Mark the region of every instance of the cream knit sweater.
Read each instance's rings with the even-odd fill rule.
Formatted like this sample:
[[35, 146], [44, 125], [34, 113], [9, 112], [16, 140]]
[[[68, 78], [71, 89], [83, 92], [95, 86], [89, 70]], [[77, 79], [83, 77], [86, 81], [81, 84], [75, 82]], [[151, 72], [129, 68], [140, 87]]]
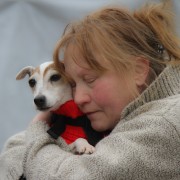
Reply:
[[110, 135], [101, 140], [96, 146], [96, 152], [91, 155], [74, 155], [68, 151], [68, 149], [61, 137], [56, 141], [50, 138], [46, 131], [48, 127], [42, 122], [31, 123], [26, 132], [17, 135], [9, 139], [5, 146], [4, 150], [0, 156], [0, 180], [17, 180], [23, 172], [28, 180], [115, 180], [180, 180], [180, 66], [173, 67], [169, 66], [159, 76], [143, 93], [143, 94], [125, 108], [121, 115], [121, 119]]

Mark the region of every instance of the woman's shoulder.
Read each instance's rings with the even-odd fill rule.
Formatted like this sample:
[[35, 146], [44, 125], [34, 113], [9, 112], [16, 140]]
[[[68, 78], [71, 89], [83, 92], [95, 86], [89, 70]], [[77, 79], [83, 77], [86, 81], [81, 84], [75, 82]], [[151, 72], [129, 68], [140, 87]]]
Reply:
[[176, 95], [169, 97], [166, 105], [167, 107], [167, 111], [162, 115], [169, 124], [179, 135], [180, 138], [180, 94], [179, 94], [177, 95]]
[[138, 132], [142, 131], [145, 132], [147, 131], [153, 134], [165, 136], [169, 136], [173, 134], [178, 137], [180, 138], [180, 94], [177, 95], [171, 96], [170, 96], [166, 98], [155, 101], [152, 101], [141, 106], [131, 113], [125, 118], [121, 120], [115, 129], [116, 132], [127, 131]]
[[148, 115], [152, 116], [156, 116], [168, 118], [168, 115], [169, 117], [171, 113], [176, 114], [180, 116], [180, 94], [176, 94], [176, 95], [171, 96], [161, 99], [156, 100], [146, 103], [144, 103], [144, 105], [138, 107], [134, 112], [130, 113], [130, 116], [127, 118], [135, 118], [140, 116], [142, 117]]
[[145, 106], [141, 108], [143, 109], [147, 109], [146, 110], [145, 114], [148, 115], [158, 116], [163, 118], [167, 120], [169, 120], [178, 121], [180, 124], [180, 94], [175, 94], [177, 95], [170, 96], [163, 99], [160, 99], [156, 101], [153, 101], [144, 105]]

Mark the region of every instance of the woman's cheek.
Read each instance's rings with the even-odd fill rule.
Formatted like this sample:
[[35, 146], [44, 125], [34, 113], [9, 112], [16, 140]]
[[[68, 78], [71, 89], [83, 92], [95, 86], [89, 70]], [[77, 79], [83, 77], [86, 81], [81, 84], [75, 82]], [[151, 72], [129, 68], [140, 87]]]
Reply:
[[93, 89], [93, 94], [92, 92], [93, 100], [99, 105], [103, 105], [110, 104], [111, 96], [112, 91], [109, 86], [108, 86], [101, 84], [97, 84]]

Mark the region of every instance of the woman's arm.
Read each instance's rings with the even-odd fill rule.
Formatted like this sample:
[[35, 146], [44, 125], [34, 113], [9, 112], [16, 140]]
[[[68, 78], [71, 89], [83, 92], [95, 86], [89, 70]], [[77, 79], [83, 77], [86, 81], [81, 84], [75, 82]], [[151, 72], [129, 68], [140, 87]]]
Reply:
[[21, 132], [11, 137], [6, 143], [1, 154], [0, 155], [0, 180], [18, 180], [21, 176], [23, 173], [23, 164], [25, 149], [26, 151], [25, 144], [25, 132]]
[[114, 131], [108, 136], [99, 142], [96, 146], [96, 152], [90, 155], [74, 155], [61, 149], [61, 139], [55, 140], [51, 139], [46, 132], [47, 126], [43, 121], [37, 121], [33, 122], [28, 129], [27, 134], [27, 138], [28, 146], [24, 166], [27, 179], [36, 180], [49, 180], [60, 179], [67, 180], [76, 179], [74, 180], [96, 179], [100, 180], [109, 179], [166, 179], [170, 177], [177, 177], [180, 173], [179, 165], [180, 161], [178, 158], [179, 154], [179, 137], [173, 127], [160, 117], [151, 116], [147, 115], [148, 116], [138, 117], [130, 121], [122, 123], [116, 127]]
[[[5, 144], [0, 155], [0, 180], [19, 180], [23, 173], [23, 163], [26, 150], [26, 144], [25, 137], [26, 131], [23, 131], [9, 138]], [[34, 120], [35, 120], [40, 117], [44, 119], [42, 120], [48, 121], [49, 119], [50, 113], [39, 113]]]

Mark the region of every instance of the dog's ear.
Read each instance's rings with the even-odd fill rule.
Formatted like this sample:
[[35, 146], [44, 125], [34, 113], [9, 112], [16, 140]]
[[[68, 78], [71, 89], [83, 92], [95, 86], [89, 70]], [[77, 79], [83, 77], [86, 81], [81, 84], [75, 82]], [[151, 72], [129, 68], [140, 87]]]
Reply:
[[17, 75], [16, 76], [16, 80], [21, 80], [22, 79], [27, 75], [31, 76], [35, 68], [31, 66], [26, 66], [28, 67], [25, 67], [19, 71]]

